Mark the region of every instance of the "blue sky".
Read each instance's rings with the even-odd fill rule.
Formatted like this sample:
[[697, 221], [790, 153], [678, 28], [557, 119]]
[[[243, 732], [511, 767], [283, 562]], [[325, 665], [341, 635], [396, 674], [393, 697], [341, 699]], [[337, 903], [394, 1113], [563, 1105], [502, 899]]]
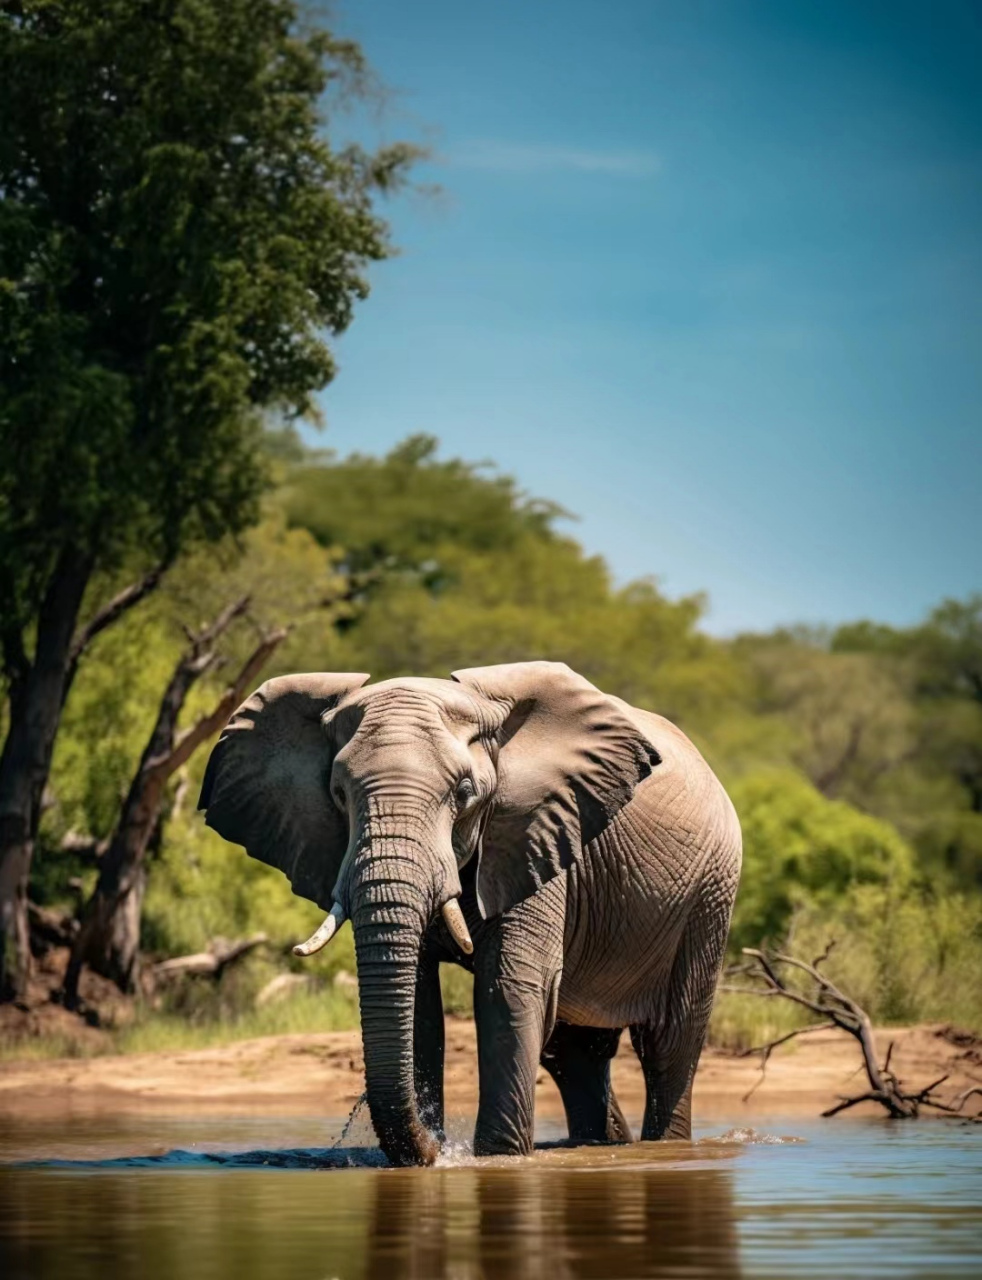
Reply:
[[392, 94], [371, 136], [422, 140], [434, 155], [419, 177], [440, 184], [441, 195], [401, 197], [388, 210], [400, 257], [372, 270], [372, 294], [337, 347], [342, 372], [324, 396], [327, 446], [381, 452], [413, 431], [437, 434], [446, 454], [493, 459], [533, 494], [555, 499], [581, 518], [571, 529], [589, 550], [603, 553], [620, 581], [654, 573], [668, 594], [709, 593], [708, 628], [719, 633], [865, 617], [912, 623], [941, 598], [982, 587], [982, 4], [894, 0], [671, 0], [496, 0], [349, 0], [333, 8], [336, 29], [359, 40]]

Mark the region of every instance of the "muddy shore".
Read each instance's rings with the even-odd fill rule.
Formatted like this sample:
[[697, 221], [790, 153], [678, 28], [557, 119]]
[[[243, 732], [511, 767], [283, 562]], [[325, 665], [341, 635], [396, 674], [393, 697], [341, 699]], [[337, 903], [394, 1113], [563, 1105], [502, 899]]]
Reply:
[[[0, 1118], [144, 1113], [185, 1114], [189, 1112], [346, 1115], [363, 1090], [363, 1062], [359, 1031], [267, 1037], [207, 1050], [0, 1063]], [[772, 1115], [817, 1116], [842, 1094], [860, 1093], [863, 1080], [856, 1043], [843, 1033], [818, 1030], [773, 1053], [762, 1081], [758, 1061], [706, 1049], [695, 1084], [694, 1111], [697, 1117], [747, 1118], [748, 1122]], [[937, 1025], [878, 1030], [877, 1043], [882, 1056], [893, 1040], [892, 1068], [907, 1085], [923, 1086], [947, 1073], [939, 1094], [946, 1100], [973, 1086], [982, 1086], [982, 1041]], [[476, 1053], [473, 1022], [447, 1019], [446, 1100], [448, 1114], [474, 1115], [477, 1103]], [[626, 1115], [636, 1124], [643, 1109], [643, 1079], [626, 1035], [613, 1066], [614, 1084]], [[537, 1088], [537, 1114], [561, 1117], [560, 1098], [550, 1078], [540, 1070]], [[864, 1104], [851, 1114], [883, 1114], [874, 1104]], [[971, 1098], [967, 1112], [979, 1111], [982, 1098]]]

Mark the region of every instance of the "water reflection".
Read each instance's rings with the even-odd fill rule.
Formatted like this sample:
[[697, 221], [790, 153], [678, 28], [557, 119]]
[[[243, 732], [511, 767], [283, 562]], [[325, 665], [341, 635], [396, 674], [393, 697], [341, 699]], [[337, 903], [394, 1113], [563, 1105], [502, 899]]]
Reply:
[[420, 1280], [432, 1277], [532, 1280], [548, 1275], [553, 1280], [600, 1280], [607, 1277], [736, 1276], [740, 1275], [730, 1173], [714, 1169], [528, 1169], [517, 1171], [495, 1168], [441, 1171], [440, 1178], [395, 1173], [375, 1180], [365, 1275], [371, 1280], [387, 1280], [394, 1275]]
[[588, 1280], [602, 1277], [739, 1276], [732, 1179], [722, 1160], [684, 1160], [647, 1168], [641, 1159], [592, 1161], [574, 1152], [555, 1152], [509, 1167], [470, 1164], [433, 1170], [374, 1170], [366, 1168], [318, 1172], [228, 1171], [176, 1164], [153, 1168], [105, 1164], [99, 1172], [68, 1167], [0, 1171], [0, 1272], [9, 1279], [58, 1273], [62, 1280], [81, 1280], [108, 1275], [156, 1280], [173, 1277], [336, 1277], [340, 1280], [441, 1280], [520, 1280], [547, 1275], [556, 1280]]

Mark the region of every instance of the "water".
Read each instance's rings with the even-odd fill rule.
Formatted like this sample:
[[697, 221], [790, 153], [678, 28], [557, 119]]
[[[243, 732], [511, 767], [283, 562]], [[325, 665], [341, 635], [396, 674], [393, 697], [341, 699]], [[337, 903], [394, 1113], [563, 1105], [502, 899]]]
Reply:
[[[931, 1121], [899, 1124], [883, 1121], [771, 1122], [762, 1134], [715, 1124], [698, 1132], [696, 1143], [644, 1144], [618, 1148], [543, 1149], [527, 1160], [475, 1161], [456, 1143], [441, 1168], [404, 1170], [385, 1169], [363, 1122], [336, 1148], [341, 1121], [215, 1117], [179, 1119], [77, 1120], [52, 1124], [4, 1122], [0, 1135], [0, 1274], [7, 1280], [26, 1278], [180, 1280], [312, 1280], [417, 1277], [421, 1280], [496, 1280], [661, 1277], [982, 1277], [982, 1127]], [[542, 1126], [543, 1139], [559, 1137], [554, 1127]]]

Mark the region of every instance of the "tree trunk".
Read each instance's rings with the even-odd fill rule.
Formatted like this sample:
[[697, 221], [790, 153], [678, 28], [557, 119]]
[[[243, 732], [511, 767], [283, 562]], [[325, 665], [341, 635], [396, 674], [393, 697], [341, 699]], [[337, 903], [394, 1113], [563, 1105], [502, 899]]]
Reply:
[[39, 615], [35, 659], [13, 683], [10, 693], [10, 724], [0, 757], [0, 1001], [25, 998], [31, 969], [27, 911], [27, 890], [43, 794], [46, 786], [65, 693], [66, 677], [72, 658], [74, 632], [83, 596], [91, 573], [91, 561], [77, 551], [66, 551], [61, 555], [52, 574]]
[[141, 805], [129, 822], [120, 825], [102, 859], [96, 888], [84, 911], [80, 930], [74, 941], [64, 983], [64, 1002], [70, 1008], [78, 1004], [78, 986], [83, 964], [87, 964], [96, 972], [110, 979], [125, 993], [133, 992], [137, 984], [142, 906], [147, 877], [145, 854], [154, 833], [159, 830], [160, 802], [158, 798], [155, 807]]

